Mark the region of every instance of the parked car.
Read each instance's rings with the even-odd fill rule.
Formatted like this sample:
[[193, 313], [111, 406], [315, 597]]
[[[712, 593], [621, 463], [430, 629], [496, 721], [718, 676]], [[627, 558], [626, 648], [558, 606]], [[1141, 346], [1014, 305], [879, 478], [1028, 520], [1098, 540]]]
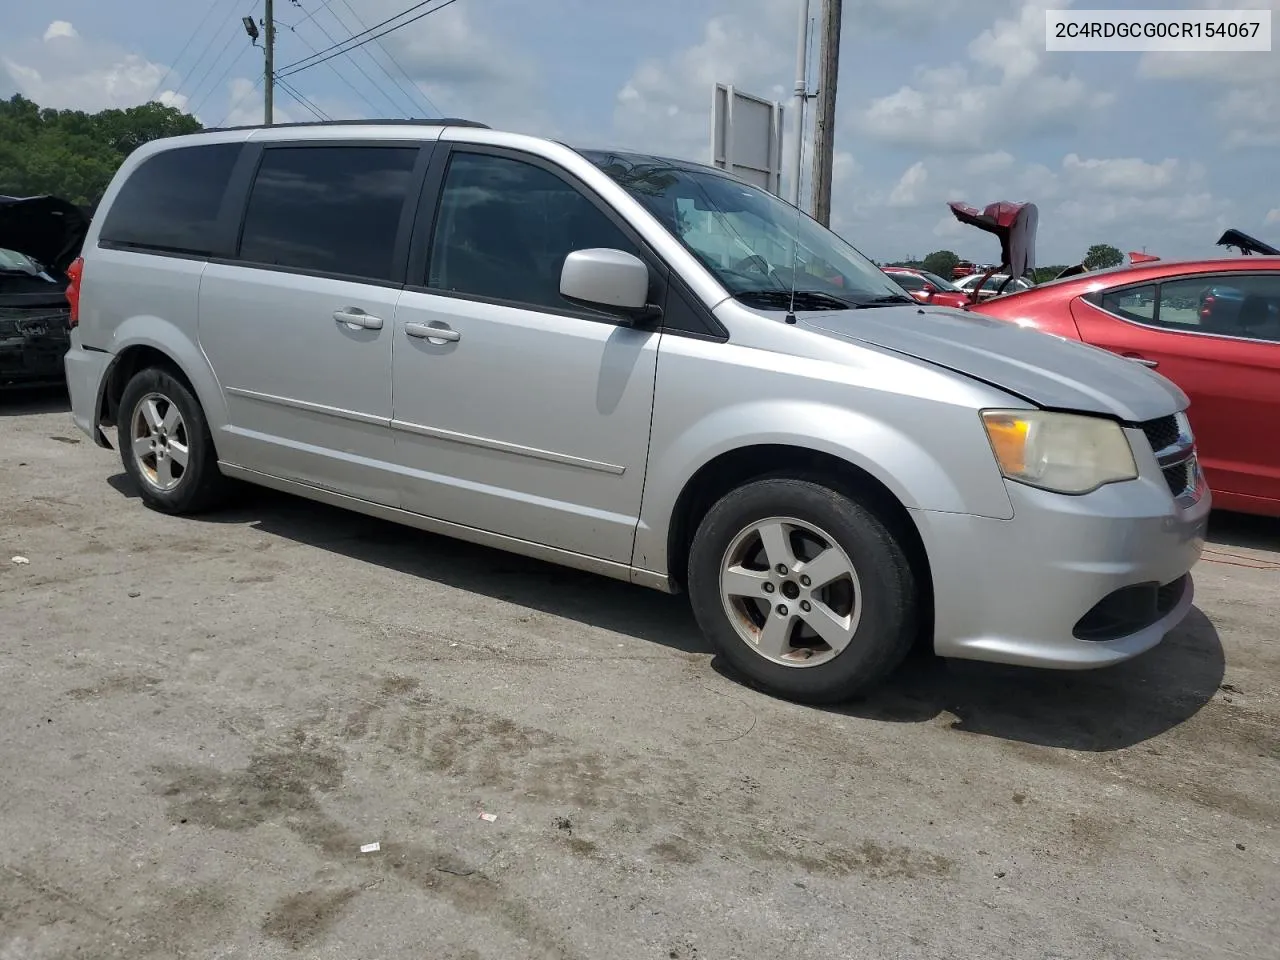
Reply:
[[69, 306], [64, 292], [68, 281], [65, 270], [79, 253], [89, 220], [77, 206], [57, 198], [45, 196], [30, 198], [0, 197], [0, 388], [54, 385], [64, 382], [63, 358], [70, 344]]
[[1178, 384], [1191, 398], [1190, 418], [1195, 430], [1206, 476], [1218, 507], [1258, 514], [1280, 515], [1280, 256], [1253, 256], [1185, 262], [1162, 261], [1095, 272], [1043, 284], [1032, 290], [976, 305], [984, 314], [1104, 348], [1160, 372]]
[[984, 274], [974, 274], [956, 281], [955, 285], [967, 298], [971, 298], [975, 287], [981, 282], [981, 287], [978, 291], [978, 301], [984, 301], [997, 296], [1005, 295], [1030, 289], [1033, 285], [1030, 281], [1021, 277], [1010, 279], [1007, 274], [994, 274], [983, 281]]
[[69, 291], [74, 327], [66, 364], [76, 424], [104, 447], [103, 425], [117, 425], [121, 460], [148, 506], [178, 515], [212, 507], [234, 477], [383, 518], [657, 588], [687, 591], [698, 622], [723, 661], [765, 689], [802, 701], [842, 700], [884, 678], [922, 633], [941, 655], [1073, 669], [1116, 663], [1151, 647], [1187, 613], [1210, 500], [1199, 476], [1182, 393], [1165, 379], [1105, 353], [955, 310], [920, 307], [855, 248], [769, 193], [712, 167], [633, 154], [594, 152], [461, 122], [280, 125], [210, 132], [144, 144], [121, 165], [102, 201]]
[[959, 308], [963, 308], [969, 304], [969, 298], [953, 284], [927, 271], [912, 268], [898, 267], [884, 267], [884, 272], [915, 299], [922, 303]]

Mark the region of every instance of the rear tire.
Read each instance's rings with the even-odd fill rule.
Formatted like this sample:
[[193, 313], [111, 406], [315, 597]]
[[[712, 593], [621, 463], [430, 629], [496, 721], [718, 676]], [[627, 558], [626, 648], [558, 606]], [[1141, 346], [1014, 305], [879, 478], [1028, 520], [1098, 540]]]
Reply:
[[690, 553], [688, 588], [696, 619], [717, 653], [740, 674], [771, 693], [798, 702], [821, 704], [851, 699], [883, 680], [913, 648], [917, 633], [917, 587], [909, 560], [899, 540], [874, 512], [853, 498], [812, 481], [787, 478], [755, 480], [726, 494], [708, 512], [697, 529]]
[[208, 510], [223, 500], [229, 483], [218, 469], [216, 453], [208, 424], [199, 403], [185, 385], [168, 371], [156, 366], [140, 370], [130, 379], [122, 394], [118, 417], [119, 447], [124, 468], [139, 488], [143, 502], [153, 509], [170, 514], [191, 514]]

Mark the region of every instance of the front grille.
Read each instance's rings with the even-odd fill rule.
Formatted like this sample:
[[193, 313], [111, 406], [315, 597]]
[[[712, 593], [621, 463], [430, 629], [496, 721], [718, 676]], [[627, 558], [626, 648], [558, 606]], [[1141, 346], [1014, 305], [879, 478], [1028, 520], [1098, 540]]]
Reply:
[[1185, 462], [1161, 469], [1171, 493], [1176, 497], [1183, 495], [1191, 485], [1191, 461]]
[[1159, 452], [1172, 445], [1179, 439], [1180, 432], [1176, 416], [1167, 416], [1141, 423], [1141, 428], [1146, 436], [1154, 452]]
[[[1154, 453], [1158, 456], [1167, 449], [1176, 445], [1182, 437], [1178, 417], [1172, 415], [1144, 422], [1140, 426]], [[1192, 468], [1193, 458], [1189, 454], [1186, 460], [1161, 467], [1163, 476], [1172, 495], [1176, 498], [1185, 495], [1195, 482]]]

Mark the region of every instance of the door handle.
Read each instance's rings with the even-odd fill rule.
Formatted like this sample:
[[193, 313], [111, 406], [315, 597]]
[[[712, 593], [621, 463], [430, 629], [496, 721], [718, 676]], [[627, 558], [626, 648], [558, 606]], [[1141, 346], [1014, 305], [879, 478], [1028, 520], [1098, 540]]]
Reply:
[[351, 307], [334, 311], [332, 316], [335, 322], [349, 326], [373, 330], [381, 329], [384, 323], [382, 318], [368, 314], [358, 308]]
[[1124, 358], [1150, 368], [1158, 368], [1158, 361], [1148, 359], [1136, 354], [1123, 354]]
[[435, 343], [458, 342], [461, 337], [460, 333], [446, 326], [435, 326], [423, 323], [405, 323], [404, 328], [407, 335], [419, 339], [426, 339]]

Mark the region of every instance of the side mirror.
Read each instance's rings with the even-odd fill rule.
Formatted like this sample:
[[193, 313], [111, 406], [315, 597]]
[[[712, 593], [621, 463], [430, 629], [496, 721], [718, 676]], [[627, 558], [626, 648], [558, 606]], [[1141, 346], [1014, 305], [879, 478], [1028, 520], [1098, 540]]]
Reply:
[[607, 309], [629, 315], [635, 320], [645, 319], [655, 308], [648, 305], [649, 273], [647, 265], [633, 254], [620, 250], [608, 248], [591, 248], [568, 253], [562, 268], [559, 293], [567, 299], [590, 307]]

